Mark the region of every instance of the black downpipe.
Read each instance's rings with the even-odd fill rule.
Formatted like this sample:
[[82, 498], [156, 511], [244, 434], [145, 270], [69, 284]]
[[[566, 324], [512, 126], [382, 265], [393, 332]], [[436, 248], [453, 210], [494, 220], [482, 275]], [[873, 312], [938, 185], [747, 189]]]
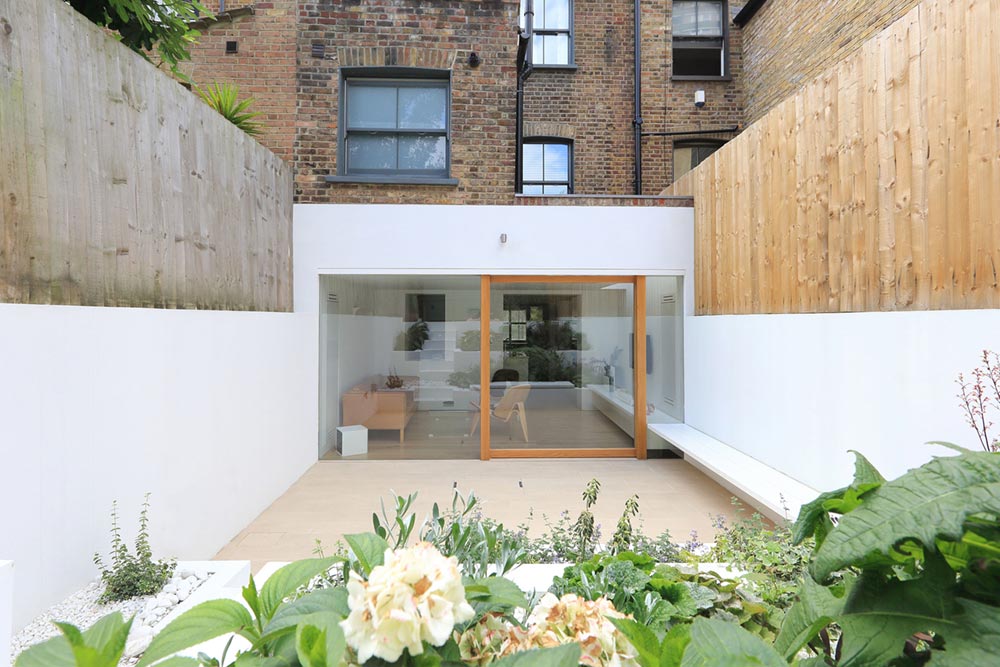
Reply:
[[634, 42], [634, 171], [635, 195], [642, 195], [642, 127], [643, 121], [641, 107], [641, 0], [634, 0], [634, 25], [635, 31]]
[[516, 116], [515, 122], [516, 130], [515, 192], [520, 195], [523, 191], [523, 168], [522, 159], [524, 136], [523, 127], [524, 105], [524, 89], [525, 83], [532, 71], [533, 25], [533, 0], [526, 0], [525, 7], [525, 25], [524, 30], [519, 31], [519, 39], [517, 59]]

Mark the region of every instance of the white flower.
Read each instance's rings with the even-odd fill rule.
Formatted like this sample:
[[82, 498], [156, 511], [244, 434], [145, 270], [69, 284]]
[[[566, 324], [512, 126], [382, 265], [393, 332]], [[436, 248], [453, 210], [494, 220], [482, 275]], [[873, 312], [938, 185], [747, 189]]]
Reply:
[[408, 549], [387, 550], [383, 565], [373, 568], [367, 582], [352, 571], [348, 584], [350, 616], [341, 623], [349, 646], [356, 650], [361, 665], [373, 656], [392, 662], [399, 659], [404, 648], [412, 655], [422, 654], [424, 640], [433, 646], [443, 645], [448, 639], [455, 625], [470, 620], [475, 613], [467, 601], [456, 559], [445, 557], [430, 544], [422, 543]]
[[624, 618], [605, 597], [591, 602], [570, 593], [558, 599], [552, 593], [547, 593], [529, 615], [527, 636], [522, 649], [535, 647], [546, 648], [574, 642], [579, 643], [583, 652], [579, 663], [591, 667], [638, 667], [635, 649], [607, 618]]

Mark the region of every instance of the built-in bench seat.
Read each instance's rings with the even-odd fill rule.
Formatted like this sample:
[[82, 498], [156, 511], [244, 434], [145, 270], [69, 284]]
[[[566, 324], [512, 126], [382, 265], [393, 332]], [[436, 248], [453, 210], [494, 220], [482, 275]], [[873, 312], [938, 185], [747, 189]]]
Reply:
[[750, 504], [762, 514], [773, 521], [796, 520], [801, 505], [811, 501], [819, 495], [818, 491], [704, 433], [684, 424], [649, 424], [649, 430], [665, 440], [669, 445], [683, 455], [684, 459], [707, 474], [739, 498]]

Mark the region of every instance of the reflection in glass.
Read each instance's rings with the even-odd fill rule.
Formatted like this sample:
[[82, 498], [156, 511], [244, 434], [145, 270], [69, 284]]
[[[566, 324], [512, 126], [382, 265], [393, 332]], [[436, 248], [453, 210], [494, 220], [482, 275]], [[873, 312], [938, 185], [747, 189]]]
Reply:
[[527, 143], [523, 145], [523, 168], [524, 180], [529, 181], [543, 181], [545, 178], [543, 155], [544, 144], [534, 143], [529, 144]]
[[536, 7], [536, 15], [542, 16], [542, 24], [540, 28], [552, 30], [561, 29], [569, 29], [569, 0], [539, 0], [541, 7]]
[[447, 97], [446, 90], [442, 87], [399, 87], [398, 108], [399, 127], [409, 129], [445, 129], [447, 121]]
[[348, 114], [348, 127], [355, 128], [363, 128], [394, 129], [396, 125], [396, 89], [392, 87], [351, 84], [348, 88], [347, 110]]
[[445, 170], [447, 163], [446, 138], [441, 136], [428, 137], [400, 135], [399, 140], [399, 161], [398, 168], [402, 170]]
[[348, 138], [347, 147], [348, 165], [351, 170], [388, 170], [395, 169], [397, 164], [397, 154], [396, 137], [392, 135], [388, 136], [355, 135]]

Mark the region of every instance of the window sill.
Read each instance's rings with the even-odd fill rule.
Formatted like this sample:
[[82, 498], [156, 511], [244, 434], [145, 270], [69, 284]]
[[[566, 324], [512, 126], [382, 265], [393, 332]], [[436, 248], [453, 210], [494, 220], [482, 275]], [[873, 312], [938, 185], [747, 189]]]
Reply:
[[408, 176], [386, 176], [364, 175], [327, 175], [324, 180], [328, 183], [374, 184], [415, 185], [448, 186], [456, 186], [460, 183], [457, 178], [440, 177], [436, 178], [428, 177], [423, 178]]
[[673, 81], [690, 81], [695, 82], [699, 81], [714, 82], [732, 82], [732, 76], [708, 76], [686, 75], [674, 75], [671, 77]]
[[578, 67], [575, 63], [570, 64], [560, 65], [553, 65], [533, 64], [531, 69], [543, 71], [561, 71], [572, 72], [577, 71]]

